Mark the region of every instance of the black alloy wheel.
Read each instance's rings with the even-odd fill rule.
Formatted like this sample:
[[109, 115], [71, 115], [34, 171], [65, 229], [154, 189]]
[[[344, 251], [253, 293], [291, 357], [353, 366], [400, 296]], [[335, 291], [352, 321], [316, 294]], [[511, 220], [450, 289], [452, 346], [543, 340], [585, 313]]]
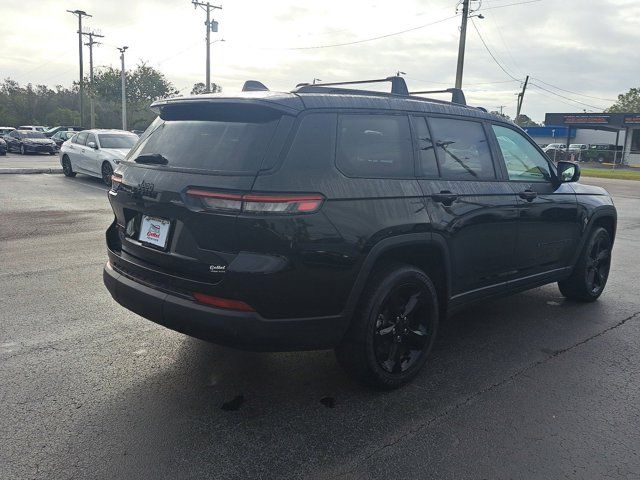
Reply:
[[382, 389], [394, 389], [408, 383], [420, 370], [426, 361], [435, 339], [439, 317], [438, 297], [435, 286], [427, 275], [415, 266], [394, 263], [377, 268], [364, 290], [358, 307], [342, 342], [336, 349], [336, 356], [341, 366], [354, 378], [371, 386]]
[[101, 170], [103, 183], [104, 182], [107, 186], [111, 187], [111, 181], [112, 183], [111, 177], [113, 173], [113, 169], [111, 165], [107, 162], [103, 162]]
[[609, 273], [611, 256], [610, 243], [608, 235], [599, 235], [591, 246], [586, 261], [586, 269], [585, 271], [587, 288], [592, 295], [599, 295], [605, 287]]
[[388, 295], [379, 308], [374, 335], [374, 348], [376, 359], [381, 368], [392, 374], [406, 371], [418, 362], [423, 354], [430, 335], [428, 319], [429, 315], [427, 302], [428, 292], [424, 292], [424, 286], [417, 283], [405, 283], [394, 288]]
[[610, 235], [605, 228], [599, 227], [592, 232], [572, 273], [568, 279], [557, 282], [561, 292], [567, 298], [580, 301], [589, 302], [596, 300], [603, 292], [609, 276], [611, 261], [611, 252], [612, 244]]

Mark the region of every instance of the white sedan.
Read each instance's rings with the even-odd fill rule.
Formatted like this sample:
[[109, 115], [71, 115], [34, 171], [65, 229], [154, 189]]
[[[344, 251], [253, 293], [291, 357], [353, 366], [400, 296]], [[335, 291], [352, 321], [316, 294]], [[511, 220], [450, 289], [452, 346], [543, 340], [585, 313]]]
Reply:
[[68, 177], [74, 177], [77, 173], [81, 173], [96, 177], [102, 178], [105, 184], [111, 186], [111, 176], [116, 166], [136, 143], [139, 137], [132, 133], [121, 130], [96, 129], [79, 132], [70, 139], [63, 143], [60, 149], [60, 160], [64, 174]]

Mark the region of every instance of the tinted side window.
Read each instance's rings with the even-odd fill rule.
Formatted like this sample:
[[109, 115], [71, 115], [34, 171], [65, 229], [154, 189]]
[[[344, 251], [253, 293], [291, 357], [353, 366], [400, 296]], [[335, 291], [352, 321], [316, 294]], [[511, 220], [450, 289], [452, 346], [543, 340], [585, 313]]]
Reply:
[[418, 169], [420, 175], [424, 176], [435, 177], [439, 176], [439, 172], [435, 152], [434, 143], [425, 117], [413, 117], [412, 116], [418, 149], [418, 160], [419, 164]]
[[508, 175], [510, 180], [531, 181], [550, 181], [551, 177], [548, 162], [524, 136], [515, 130], [497, 125], [492, 126], [497, 138], [507, 169]]
[[444, 118], [431, 118], [430, 122], [436, 147], [442, 178], [469, 180], [484, 180], [495, 179], [496, 175], [488, 142], [482, 124], [477, 122]]
[[81, 145], [85, 145], [86, 140], [88, 133], [86, 132], [80, 132], [74, 139], [74, 143], [80, 144]]
[[413, 159], [413, 148], [408, 120], [408, 116], [344, 114], [340, 116], [336, 156], [337, 166], [346, 176], [372, 178], [406, 178], [414, 176]]

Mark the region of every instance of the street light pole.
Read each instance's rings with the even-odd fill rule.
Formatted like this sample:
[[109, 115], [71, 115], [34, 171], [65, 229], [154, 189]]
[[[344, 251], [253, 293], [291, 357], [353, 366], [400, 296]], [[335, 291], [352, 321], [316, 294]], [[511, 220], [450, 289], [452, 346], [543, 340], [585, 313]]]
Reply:
[[125, 52], [129, 46], [117, 47], [121, 54], [120, 56], [121, 62], [121, 92], [122, 114], [122, 129], [127, 131], [127, 124], [126, 101], [126, 85], [125, 62]]
[[79, 98], [80, 120], [80, 126], [84, 128], [84, 115], [83, 102], [84, 90], [83, 67], [83, 43], [82, 38], [83, 34], [82, 29], [82, 20], [83, 16], [92, 17], [92, 16], [81, 10], [68, 10], [66, 11], [78, 17], [78, 35], [79, 57]]

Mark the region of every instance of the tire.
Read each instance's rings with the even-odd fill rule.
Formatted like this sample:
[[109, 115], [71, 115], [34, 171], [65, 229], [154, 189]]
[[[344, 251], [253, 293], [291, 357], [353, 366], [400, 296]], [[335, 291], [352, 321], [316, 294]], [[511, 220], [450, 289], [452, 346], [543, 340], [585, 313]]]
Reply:
[[102, 179], [106, 186], [111, 187], [111, 176], [113, 173], [113, 169], [110, 163], [105, 161], [102, 165], [101, 169]]
[[19, 150], [21, 155], [26, 155], [26, 150], [24, 146], [25, 145], [20, 145], [20, 149]]
[[63, 172], [66, 177], [68, 177], [72, 178], [76, 176], [76, 172], [73, 171], [71, 163], [69, 157], [66, 155], [64, 155], [62, 160], [62, 164]]
[[597, 162], [601, 164], [605, 162], [605, 160], [604, 156], [601, 155], [597, 157]]
[[560, 291], [566, 298], [582, 302], [592, 302], [598, 299], [604, 290], [609, 275], [611, 256], [611, 238], [606, 229], [599, 227], [592, 232], [583, 249], [570, 277], [557, 283]]
[[377, 270], [365, 288], [358, 308], [355, 313], [348, 331], [342, 342], [336, 349], [336, 356], [339, 363], [353, 378], [376, 388], [388, 390], [397, 388], [407, 383], [416, 376], [426, 361], [436, 336], [439, 318], [438, 299], [435, 286], [427, 275], [416, 267], [400, 264], [389, 264]]
[[54, 155], [57, 153], [54, 151], [49, 152], [50, 155]]

